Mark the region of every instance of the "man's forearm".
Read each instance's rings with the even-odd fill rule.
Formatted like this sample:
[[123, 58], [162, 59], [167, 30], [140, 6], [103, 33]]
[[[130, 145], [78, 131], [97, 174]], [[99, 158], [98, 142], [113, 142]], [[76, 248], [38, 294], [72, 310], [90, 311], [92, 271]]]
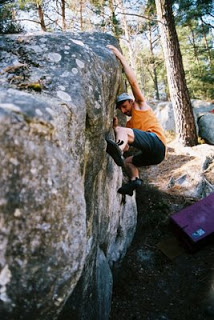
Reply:
[[136, 101], [140, 103], [144, 102], [144, 97], [141, 91], [138, 86], [136, 77], [134, 72], [130, 66], [129, 65], [125, 58], [119, 50], [115, 47], [111, 45], [106, 46], [111, 50], [120, 61], [123, 67], [127, 78], [129, 82], [132, 89], [132, 91]]
[[134, 72], [127, 62], [123, 56], [122, 56], [120, 60], [120, 61], [122, 65], [127, 78], [131, 86], [132, 87], [136, 82], [137, 84], [137, 80]]
[[107, 47], [109, 47], [120, 61], [123, 67], [124, 71], [131, 86], [132, 86], [133, 83], [137, 81], [136, 78], [136, 77], [133, 71], [129, 65], [125, 58], [120, 51], [116, 48], [110, 45]]
[[134, 72], [127, 62], [123, 55], [121, 53], [119, 57], [118, 55], [118, 58], [120, 61], [122, 65], [128, 81], [130, 85], [134, 96], [136, 100], [136, 101], [140, 102], [144, 102], [145, 100], [143, 95], [139, 88], [137, 81], [137, 79]]

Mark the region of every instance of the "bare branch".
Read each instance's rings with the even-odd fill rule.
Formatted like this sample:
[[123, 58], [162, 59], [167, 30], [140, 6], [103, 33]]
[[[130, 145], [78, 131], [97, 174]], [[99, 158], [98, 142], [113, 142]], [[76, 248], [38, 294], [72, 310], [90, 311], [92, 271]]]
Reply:
[[56, 24], [62, 31], [62, 27], [59, 25], [58, 20], [59, 19], [54, 20], [50, 18], [47, 14], [44, 13], [44, 16], [52, 22], [47, 25], [50, 25], [52, 23]]
[[27, 21], [39, 24], [41, 25], [42, 24], [38, 21], [37, 21], [30, 19], [16, 19], [17, 22], [23, 21]]
[[127, 15], [132, 16], [134, 16], [146, 19], [150, 21], [161, 23], [163, 24], [163, 22], [157, 19], [152, 19], [148, 17], [141, 15], [133, 13], [126, 13], [118, 12], [117, 14]]
[[160, 36], [161, 35], [157, 36], [157, 38], [152, 41], [152, 45], [156, 43], [156, 42], [160, 40]]

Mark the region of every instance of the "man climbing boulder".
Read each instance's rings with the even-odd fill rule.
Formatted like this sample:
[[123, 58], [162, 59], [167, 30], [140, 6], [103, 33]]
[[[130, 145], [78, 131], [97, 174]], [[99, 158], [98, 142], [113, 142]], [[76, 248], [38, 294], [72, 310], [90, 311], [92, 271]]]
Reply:
[[[123, 67], [127, 78], [130, 84], [134, 98], [130, 95], [126, 93], [123, 93], [118, 96], [116, 102], [116, 107], [124, 114], [130, 117], [125, 127], [119, 126], [117, 117], [114, 117], [113, 122], [113, 126], [115, 134], [115, 141], [106, 138], [107, 144], [107, 151], [114, 160], [117, 165], [123, 167], [127, 173], [130, 181], [118, 189], [118, 193], [132, 195], [134, 190], [141, 186], [142, 182], [139, 178], [139, 174], [138, 167], [158, 164], [164, 160], [166, 151], [166, 141], [163, 130], [150, 106], [146, 102], [144, 96], [139, 87], [134, 73], [124, 57], [118, 49], [111, 45], [106, 46], [112, 51], [119, 60]], [[138, 149], [139, 151], [136, 155], [128, 157], [124, 160], [123, 153], [128, 150], [129, 146], [132, 146]]]

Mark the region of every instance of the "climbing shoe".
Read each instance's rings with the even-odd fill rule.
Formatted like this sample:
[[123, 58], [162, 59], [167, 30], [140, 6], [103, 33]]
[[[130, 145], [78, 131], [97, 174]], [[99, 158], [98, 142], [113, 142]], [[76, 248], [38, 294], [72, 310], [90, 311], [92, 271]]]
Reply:
[[107, 147], [106, 152], [111, 156], [117, 165], [123, 167], [124, 165], [124, 158], [122, 154], [122, 152], [117, 143], [110, 139], [107, 139], [106, 137]]
[[118, 189], [118, 193], [122, 194], [126, 194], [131, 196], [133, 195], [133, 191], [142, 185], [142, 180], [138, 178], [134, 179], [136, 180], [132, 180], [126, 184], [122, 185], [123, 186]]

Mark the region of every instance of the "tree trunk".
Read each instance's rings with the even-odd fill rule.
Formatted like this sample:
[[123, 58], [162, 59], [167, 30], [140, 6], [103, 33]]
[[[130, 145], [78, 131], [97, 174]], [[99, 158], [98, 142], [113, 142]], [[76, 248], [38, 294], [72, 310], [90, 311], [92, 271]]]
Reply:
[[152, 27], [150, 22], [148, 23], [149, 31], [149, 37], [150, 51], [152, 59], [152, 68], [153, 74], [152, 78], [154, 83], [155, 95], [157, 100], [159, 100], [159, 92], [158, 83], [157, 72], [155, 64], [155, 58], [153, 49], [152, 38]]
[[102, 18], [102, 32], [106, 32], [106, 23], [105, 19], [106, 21], [105, 16], [105, 8], [104, 1], [102, 1], [101, 8], [100, 7], [101, 13], [100, 14]]
[[80, 0], [80, 30], [83, 31], [83, 0]]
[[123, 0], [117, 0], [118, 7], [120, 10], [122, 14], [121, 16], [121, 20], [123, 24], [125, 36], [125, 38], [127, 42], [129, 53], [130, 60], [132, 69], [136, 72], [135, 62], [133, 48], [132, 50], [131, 40], [130, 36], [127, 22], [126, 18], [125, 11], [123, 4]]
[[62, 19], [62, 30], [65, 31], [66, 29], [66, 24], [65, 9], [65, 0], [61, 0], [61, 5]]
[[164, 54], [171, 100], [173, 105], [176, 123], [176, 129], [178, 136], [179, 142], [186, 146], [193, 146], [197, 144], [197, 137], [194, 119], [193, 112], [189, 95], [185, 79], [185, 75], [182, 60], [178, 39], [175, 26], [174, 17], [172, 12], [171, 1], [169, 0], [156, 0], [156, 5], [159, 23], [159, 26]]
[[109, 0], [109, 7], [111, 14], [110, 22], [111, 24], [111, 28], [114, 35], [118, 40], [119, 38], [118, 29], [117, 22], [115, 25], [116, 19], [116, 17], [114, 7], [114, 2], [113, 0]]
[[43, 10], [41, 5], [37, 4], [37, 8], [40, 21], [41, 29], [46, 32], [47, 31], [44, 19], [44, 15]]
[[201, 18], [201, 23], [203, 34], [204, 39], [205, 43], [205, 46], [208, 54], [208, 58], [210, 66], [211, 68], [212, 60], [211, 53], [209, 47], [206, 35], [205, 29], [204, 27], [204, 23], [202, 19]]
[[196, 60], [198, 66], [199, 66], [199, 62], [198, 53], [197, 47], [195, 41], [195, 36], [194, 31], [191, 25], [189, 25], [189, 27], [192, 37], [193, 48], [194, 52], [194, 56]]

